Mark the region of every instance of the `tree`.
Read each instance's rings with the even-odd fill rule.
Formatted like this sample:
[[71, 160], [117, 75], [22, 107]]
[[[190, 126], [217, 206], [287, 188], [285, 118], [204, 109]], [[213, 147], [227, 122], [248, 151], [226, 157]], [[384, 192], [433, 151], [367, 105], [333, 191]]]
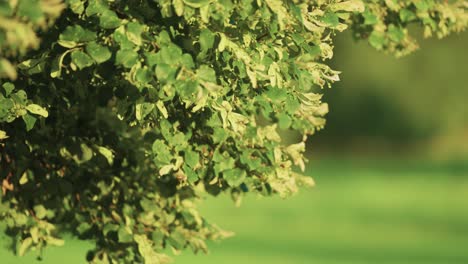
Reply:
[[[206, 250], [205, 240], [222, 238], [228, 234], [206, 220], [197, 211], [195, 202], [207, 194], [214, 195], [228, 191], [236, 202], [247, 192], [269, 195], [277, 194], [284, 197], [296, 192], [300, 185], [313, 186], [314, 180], [295, 171], [294, 166], [304, 171], [306, 161], [303, 156], [306, 138], [324, 127], [328, 105], [321, 101], [320, 88], [339, 80], [339, 73], [324, 63], [333, 56], [333, 36], [350, 27], [358, 39], [366, 39], [374, 48], [401, 56], [416, 50], [417, 44], [407, 29], [410, 24], [423, 25], [425, 37], [434, 34], [440, 37], [464, 30], [468, 24], [467, 1], [391, 0], [360, 1], [204, 0], [131, 0], [127, 1], [85, 0], [10, 0], [0, 3], [0, 178], [2, 189], [0, 196], [0, 218], [7, 223], [7, 233], [17, 240], [17, 254], [22, 255], [31, 248], [41, 249], [49, 245], [63, 245], [60, 234], [66, 232], [96, 241], [96, 248], [86, 256], [91, 263], [166, 263], [168, 258], [161, 253], [163, 248]], [[295, 130], [304, 136], [301, 142], [290, 145], [283, 144], [279, 130]]]

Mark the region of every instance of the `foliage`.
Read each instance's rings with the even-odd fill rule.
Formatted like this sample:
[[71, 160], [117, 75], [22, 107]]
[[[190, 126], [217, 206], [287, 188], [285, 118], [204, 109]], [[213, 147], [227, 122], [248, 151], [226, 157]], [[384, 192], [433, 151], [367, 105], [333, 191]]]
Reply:
[[[0, 76], [2, 80], [0, 98], [0, 156], [2, 191], [0, 198], [0, 217], [7, 222], [9, 234], [16, 238], [17, 252], [20, 256], [31, 248], [42, 250], [46, 245], [60, 245], [64, 242], [58, 238], [61, 232], [70, 232], [79, 237], [95, 240], [96, 248], [86, 256], [91, 263], [166, 263], [169, 259], [161, 252], [168, 247], [178, 251], [188, 247], [195, 251], [206, 251], [205, 240], [222, 238], [229, 234], [206, 221], [196, 210], [196, 201], [205, 196], [229, 191], [237, 202], [244, 192], [285, 196], [295, 192], [302, 185], [313, 185], [312, 179], [296, 172], [294, 166], [304, 170], [306, 160], [303, 156], [306, 138], [324, 126], [328, 105], [322, 102], [319, 89], [339, 80], [338, 73], [323, 62], [333, 57], [333, 36], [351, 26], [359, 38], [367, 38], [374, 47], [401, 55], [413, 50], [415, 44], [408, 35], [407, 24], [422, 23], [428, 31], [441, 37], [465, 28], [467, 23], [467, 1], [437, 2], [431, 0], [397, 1], [350, 1], [210, 0], [140, 0], [118, 1], [94, 0], [12, 0], [0, 3]], [[283, 144], [279, 131], [290, 129], [304, 134], [303, 141], [290, 145]]]
[[449, 1], [419, 0], [407, 1], [387, 0], [383, 1], [375, 0], [366, 4], [366, 10], [358, 16], [354, 17], [353, 28], [357, 38], [367, 38], [370, 45], [379, 50], [387, 51], [399, 56], [407, 55], [417, 49], [418, 45], [415, 39], [410, 35], [408, 25], [418, 23], [422, 25], [425, 37], [429, 37], [435, 35], [439, 38], [445, 37], [452, 32], [459, 32], [464, 30], [468, 22], [468, 17], [466, 10], [468, 5], [468, 1]]

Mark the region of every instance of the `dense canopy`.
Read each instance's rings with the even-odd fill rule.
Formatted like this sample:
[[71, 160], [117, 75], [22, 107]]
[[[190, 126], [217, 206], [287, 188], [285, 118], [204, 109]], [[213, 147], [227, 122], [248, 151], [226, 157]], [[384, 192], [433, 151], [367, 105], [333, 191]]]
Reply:
[[[205, 196], [228, 191], [237, 202], [245, 192], [286, 196], [297, 191], [299, 186], [315, 184], [312, 179], [299, 173], [307, 165], [303, 156], [306, 138], [324, 127], [328, 105], [321, 101], [320, 89], [339, 80], [339, 72], [330, 68], [326, 62], [333, 57], [333, 38], [349, 27], [357, 38], [366, 40], [376, 49], [402, 56], [415, 50], [418, 45], [407, 27], [412, 24], [422, 25], [425, 36], [443, 37], [452, 32], [462, 31], [468, 24], [468, 1], [398, 0], [350, 1], [249, 0], [8, 0], [0, 2], [0, 213], [0, 218], [7, 223], [7, 233], [15, 238], [18, 255], [22, 255], [30, 249], [64, 244], [60, 237], [64, 232], [95, 241], [97, 246], [86, 258], [93, 263], [165, 263], [169, 259], [162, 252], [164, 248], [206, 250], [205, 240], [222, 238], [228, 234], [207, 221], [196, 209], [196, 201]], [[283, 142], [281, 130], [293, 130], [303, 135], [303, 140], [289, 145]]]

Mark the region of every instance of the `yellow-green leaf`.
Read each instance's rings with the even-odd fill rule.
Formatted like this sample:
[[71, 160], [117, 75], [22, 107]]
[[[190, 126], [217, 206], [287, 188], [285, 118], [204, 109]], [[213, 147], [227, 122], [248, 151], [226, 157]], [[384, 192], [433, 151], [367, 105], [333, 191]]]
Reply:
[[8, 138], [8, 137], [5, 131], [0, 130], [0, 140]]
[[110, 165], [114, 164], [113, 163], [114, 154], [113, 154], [111, 150], [105, 147], [99, 146], [98, 149], [99, 153], [104, 156], [109, 164]]
[[48, 117], [48, 111], [44, 108], [36, 104], [31, 104], [26, 107], [26, 108], [30, 113], [34, 114], [39, 115], [46, 118]]
[[24, 255], [29, 248], [30, 248], [33, 243], [33, 241], [31, 237], [29, 237], [22, 241], [22, 242], [19, 248], [18, 253], [19, 256], [24, 256]]

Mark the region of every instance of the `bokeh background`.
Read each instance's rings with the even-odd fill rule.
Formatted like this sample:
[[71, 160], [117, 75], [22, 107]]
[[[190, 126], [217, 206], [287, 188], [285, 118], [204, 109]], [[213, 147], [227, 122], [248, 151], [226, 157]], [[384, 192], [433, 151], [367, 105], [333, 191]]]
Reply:
[[[336, 44], [334, 68], [342, 71], [341, 82], [323, 91], [331, 109], [326, 129], [308, 140], [308, 174], [315, 178], [317, 186], [288, 199], [247, 196], [239, 209], [226, 197], [207, 199], [200, 208], [209, 219], [237, 235], [220, 243], [210, 243], [211, 254], [194, 256], [190, 251], [174, 258], [178, 264], [239, 264], [302, 264], [315, 263], [319, 264], [378, 263], [404, 264], [409, 263], [468, 264], [468, 32], [441, 41], [433, 39], [421, 41], [421, 50], [407, 57], [398, 59], [373, 50], [365, 42], [354, 42], [349, 34], [340, 35]], [[46, 250], [43, 264], [68, 263], [85, 263], [83, 257], [90, 244], [85, 241], [71, 240], [63, 248]], [[2, 246], [0, 250], [0, 264], [37, 263], [32, 253], [22, 258], [16, 258]], [[291, 142], [296, 138], [291, 134]]]

